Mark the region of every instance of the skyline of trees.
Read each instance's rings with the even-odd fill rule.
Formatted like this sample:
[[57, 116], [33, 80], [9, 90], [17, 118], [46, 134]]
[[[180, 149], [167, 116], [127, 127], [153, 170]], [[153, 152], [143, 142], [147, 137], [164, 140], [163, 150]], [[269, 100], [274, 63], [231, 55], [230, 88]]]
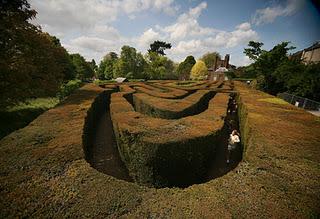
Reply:
[[245, 73], [257, 79], [257, 88], [273, 95], [282, 92], [288, 92], [292, 94], [312, 99], [316, 101], [320, 101], [320, 63], [314, 63], [306, 65], [299, 60], [290, 59], [288, 53], [291, 50], [295, 47], [290, 46], [290, 42], [283, 42], [276, 45], [270, 50], [268, 51], [262, 49], [263, 43], [259, 42], [250, 41], [247, 48], [243, 51], [250, 59], [254, 60], [254, 63], [241, 69]]

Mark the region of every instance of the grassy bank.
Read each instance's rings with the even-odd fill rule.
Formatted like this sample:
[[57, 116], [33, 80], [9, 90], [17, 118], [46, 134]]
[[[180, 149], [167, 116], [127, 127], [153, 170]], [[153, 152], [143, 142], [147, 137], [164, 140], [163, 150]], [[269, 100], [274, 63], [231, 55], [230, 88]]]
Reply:
[[13, 106], [8, 107], [4, 109], [0, 110], [0, 139], [12, 132], [16, 130], [24, 127], [27, 125], [41, 114], [49, 109], [54, 107], [61, 101], [69, 95], [75, 90], [82, 86], [82, 82], [79, 80], [71, 80], [65, 84], [61, 85], [59, 92], [57, 93], [57, 97], [35, 98], [26, 100], [26, 101]]
[[0, 111], [0, 139], [13, 131], [23, 127], [27, 125], [42, 113], [59, 103], [59, 99], [55, 97], [50, 97], [46, 98], [42, 98], [30, 99], [23, 103], [8, 108]]

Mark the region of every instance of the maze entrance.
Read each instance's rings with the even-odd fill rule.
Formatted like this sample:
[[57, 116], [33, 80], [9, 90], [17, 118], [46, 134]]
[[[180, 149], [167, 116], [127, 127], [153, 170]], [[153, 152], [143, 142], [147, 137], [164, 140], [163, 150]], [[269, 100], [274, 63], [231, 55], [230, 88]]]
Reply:
[[230, 110], [230, 102], [233, 102], [235, 96], [232, 85], [228, 82], [199, 82], [185, 86], [180, 86], [173, 82], [169, 83], [157, 82], [152, 84], [138, 83], [125, 84], [118, 87], [119, 91], [112, 93], [100, 107], [105, 109], [98, 117], [95, 128], [89, 163], [99, 171], [117, 178], [149, 186], [159, 187], [179, 187], [184, 188], [194, 184], [203, 183], [223, 175], [237, 166], [241, 159], [242, 150], [240, 145], [231, 155], [231, 162], [227, 165], [226, 160], [227, 146], [229, 135], [233, 129], [239, 130], [238, 119], [236, 110]]

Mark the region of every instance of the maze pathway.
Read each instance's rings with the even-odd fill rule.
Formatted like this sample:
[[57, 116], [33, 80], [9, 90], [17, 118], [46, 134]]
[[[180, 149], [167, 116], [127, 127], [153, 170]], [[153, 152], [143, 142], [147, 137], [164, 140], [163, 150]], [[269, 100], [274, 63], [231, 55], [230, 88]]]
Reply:
[[[173, 88], [165, 83], [156, 82], [147, 84], [141, 83], [128, 83], [119, 85], [118, 92], [113, 93], [110, 98], [110, 114], [120, 157], [126, 166], [132, 179], [141, 184], [159, 187], [171, 185], [185, 186], [178, 182], [191, 183], [200, 183], [207, 175], [208, 166], [212, 166], [212, 160], [221, 145], [221, 138], [225, 138], [225, 119], [227, 115], [227, 109], [230, 96], [228, 92], [217, 92], [212, 89], [224, 86], [222, 81], [211, 82], [192, 84], [189, 88], [184, 85], [182, 90], [177, 86]], [[211, 178], [218, 174], [211, 172]], [[229, 168], [223, 167], [224, 171]]]

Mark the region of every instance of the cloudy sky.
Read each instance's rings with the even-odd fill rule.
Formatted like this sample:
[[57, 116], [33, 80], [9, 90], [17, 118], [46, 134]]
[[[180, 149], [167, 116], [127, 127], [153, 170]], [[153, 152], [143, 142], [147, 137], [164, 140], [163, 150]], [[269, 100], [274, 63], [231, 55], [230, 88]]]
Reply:
[[320, 39], [320, 13], [309, 0], [222, 0], [209, 0], [205, 1], [189, 0], [67, 0], [30, 0], [30, 4], [38, 13], [34, 23], [40, 24], [43, 30], [60, 38], [63, 45], [69, 52], [82, 54], [88, 60], [95, 59], [98, 63], [104, 55], [111, 51], [120, 52], [121, 46], [126, 45], [132, 46], [145, 55], [150, 44], [157, 39], [172, 43], [172, 49], [166, 51], [168, 57], [179, 63], [188, 55], [192, 55], [198, 58], [206, 52], [217, 51], [223, 56], [228, 52], [231, 56], [231, 63], [237, 65], [246, 65], [250, 61], [243, 55], [243, 49], [251, 39], [265, 43], [264, 49], [271, 49], [274, 45], [283, 41], [291, 41], [298, 51], [309, 46]]

